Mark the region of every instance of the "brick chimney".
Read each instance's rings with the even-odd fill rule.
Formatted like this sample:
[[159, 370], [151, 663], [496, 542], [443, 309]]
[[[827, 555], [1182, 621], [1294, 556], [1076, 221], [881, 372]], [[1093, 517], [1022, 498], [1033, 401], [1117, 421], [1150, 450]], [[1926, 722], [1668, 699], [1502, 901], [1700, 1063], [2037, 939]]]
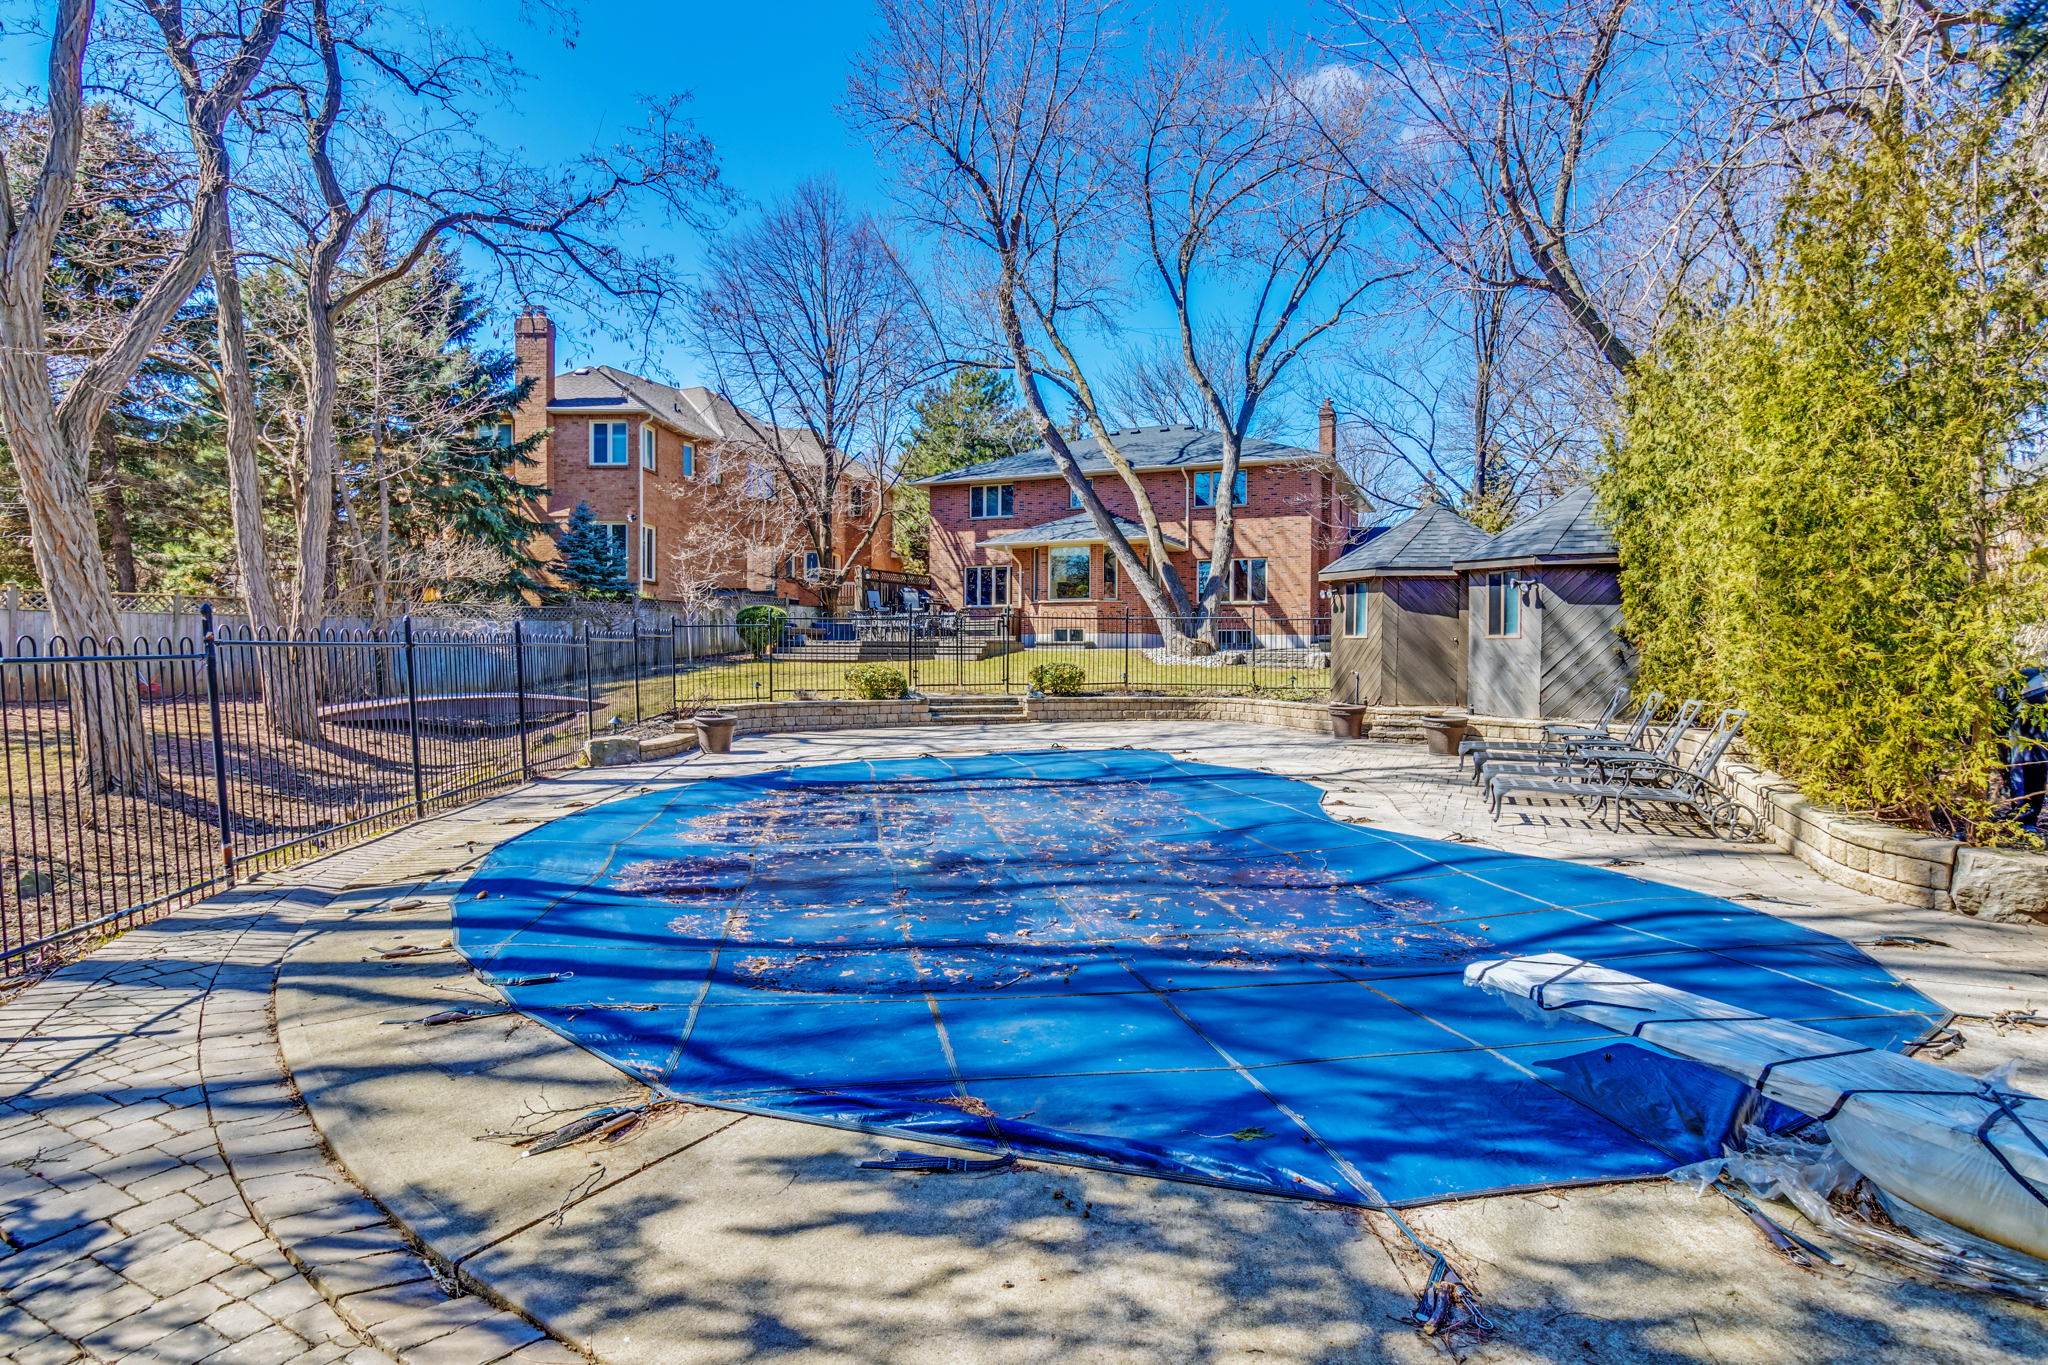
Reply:
[[523, 441], [548, 426], [547, 408], [554, 397], [555, 361], [555, 327], [543, 307], [532, 306], [521, 312], [515, 322], [515, 378], [522, 382], [530, 378], [535, 382], [513, 414], [514, 438]]
[[1319, 409], [1319, 450], [1324, 456], [1335, 457], [1337, 450], [1337, 419], [1333, 400], [1326, 398]]

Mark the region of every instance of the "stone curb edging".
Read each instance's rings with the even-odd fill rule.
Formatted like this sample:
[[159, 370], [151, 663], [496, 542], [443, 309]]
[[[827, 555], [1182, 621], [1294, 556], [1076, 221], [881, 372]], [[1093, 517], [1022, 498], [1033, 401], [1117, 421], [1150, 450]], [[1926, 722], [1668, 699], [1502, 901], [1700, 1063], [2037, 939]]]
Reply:
[[[284, 1069], [276, 1031], [272, 992], [281, 962], [300, 935], [347, 913], [342, 896], [300, 887], [283, 891], [261, 910], [224, 960], [199, 1026], [200, 1076], [221, 1154], [256, 1223], [354, 1332], [408, 1365], [588, 1365], [587, 1359], [558, 1342], [525, 1318], [482, 1298], [454, 1298], [442, 1289], [437, 1266], [402, 1233], [397, 1219], [349, 1180], [332, 1158]], [[377, 887], [378, 902], [420, 891], [420, 887]]]

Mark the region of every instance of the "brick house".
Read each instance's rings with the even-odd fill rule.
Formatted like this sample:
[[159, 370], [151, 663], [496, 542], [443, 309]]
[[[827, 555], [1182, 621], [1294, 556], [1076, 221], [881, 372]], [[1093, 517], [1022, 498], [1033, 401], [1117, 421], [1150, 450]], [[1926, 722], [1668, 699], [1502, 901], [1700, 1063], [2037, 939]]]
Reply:
[[[1118, 581], [1117, 564], [1045, 448], [917, 480], [930, 494], [932, 524], [929, 569], [939, 599], [971, 610], [1010, 611], [1014, 628], [1026, 642], [1111, 644], [1156, 644], [1159, 631], [1136, 593]], [[1220, 626], [1224, 646], [1300, 646], [1328, 634], [1328, 607], [1319, 572], [1343, 553], [1363, 500], [1334, 460], [1334, 414], [1327, 403], [1321, 415], [1321, 451], [1253, 439], [1244, 442], [1237, 480], [1234, 553]], [[1191, 598], [1207, 577], [1223, 443], [1216, 433], [1189, 426], [1159, 426], [1112, 433], [1158, 514], [1174, 567]], [[1145, 544], [1131, 493], [1092, 438], [1071, 442], [1072, 454], [1141, 557]]]
[[[790, 531], [783, 477], [769, 460], [747, 455], [749, 439], [770, 428], [709, 388], [674, 388], [606, 365], [556, 371], [554, 325], [543, 309], [524, 311], [515, 322], [515, 373], [533, 384], [511, 418], [513, 440], [548, 432], [529, 482], [549, 489], [544, 510], [559, 525], [583, 501], [624, 545], [630, 575], [645, 598], [676, 596], [678, 574], [713, 581], [720, 592], [775, 596], [800, 605], [821, 606], [816, 553]], [[834, 527], [834, 559], [849, 566], [846, 596], [857, 594], [863, 571], [899, 571], [886, 511], [865, 552], [854, 558], [859, 527], [873, 511], [873, 481], [850, 476], [842, 481]]]

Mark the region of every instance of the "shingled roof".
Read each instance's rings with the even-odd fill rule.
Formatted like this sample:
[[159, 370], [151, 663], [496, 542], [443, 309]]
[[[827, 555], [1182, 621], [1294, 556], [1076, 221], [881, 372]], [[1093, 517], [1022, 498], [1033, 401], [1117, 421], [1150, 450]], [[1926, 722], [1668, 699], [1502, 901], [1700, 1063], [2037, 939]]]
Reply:
[[1519, 521], [1470, 551], [1456, 563], [1459, 569], [1558, 560], [1585, 562], [1618, 561], [1618, 546], [1589, 485], [1570, 492]]
[[[1158, 426], [1111, 432], [1116, 449], [1138, 470], [1219, 468], [1224, 456], [1220, 434], [1192, 426]], [[1057, 477], [1060, 472], [1049, 449], [1041, 448], [911, 481], [915, 486]], [[1239, 463], [1249, 465], [1323, 459], [1317, 452], [1256, 438], [1244, 439]], [[1068, 447], [1085, 474], [1108, 473], [1112, 467], [1094, 437], [1070, 440]]]
[[1320, 576], [1325, 582], [1388, 576], [1450, 576], [1455, 563], [1472, 555], [1489, 540], [1488, 534], [1441, 504], [1429, 504], [1354, 548], [1323, 570]]
[[[1062, 544], [1093, 544], [1105, 541], [1088, 513], [1080, 512], [1054, 521], [993, 536], [981, 542], [982, 547], [1018, 548]], [[1125, 518], [1112, 515], [1112, 521], [1133, 545], [1144, 545], [1145, 535], [1142, 526]], [[1161, 536], [1168, 550], [1178, 551], [1186, 548], [1178, 540]]]
[[549, 411], [566, 410], [601, 413], [606, 410], [644, 411], [690, 433], [742, 444], [767, 444], [779, 429], [785, 456], [816, 462], [820, 457], [815, 438], [803, 429], [777, 428], [763, 419], [746, 414], [722, 394], [701, 386], [678, 388], [609, 366], [597, 365], [558, 374]]

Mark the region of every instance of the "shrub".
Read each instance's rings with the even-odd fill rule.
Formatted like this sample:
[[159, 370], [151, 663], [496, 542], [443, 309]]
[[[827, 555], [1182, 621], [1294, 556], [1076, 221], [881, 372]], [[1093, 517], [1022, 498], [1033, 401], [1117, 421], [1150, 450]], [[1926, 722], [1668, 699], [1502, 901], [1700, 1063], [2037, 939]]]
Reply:
[[1077, 664], [1061, 662], [1036, 665], [1030, 670], [1028, 675], [1031, 686], [1045, 695], [1076, 695], [1080, 693], [1085, 679], [1084, 670]]
[[845, 681], [861, 700], [890, 700], [904, 698], [909, 691], [906, 675], [899, 669], [881, 664], [864, 664], [848, 668], [844, 675]]
[[737, 613], [736, 622], [741, 639], [756, 658], [764, 657], [780, 640], [788, 618], [788, 612], [777, 606], [755, 605], [743, 608]]
[[1983, 260], [2038, 261], [2045, 246], [2019, 180], [1977, 166], [1992, 153], [1970, 138], [1957, 153], [1890, 128], [1879, 128], [1862, 160], [1833, 163], [1801, 184], [1785, 212], [1772, 271], [1755, 298], [1683, 311], [1628, 380], [1625, 424], [1601, 488], [1622, 545], [1624, 611], [1642, 652], [1641, 682], [1680, 696], [1731, 697], [1751, 714], [1746, 734], [1754, 752], [1817, 801], [1959, 832], [1974, 843], [2008, 838], [1988, 797], [1997, 775], [2006, 720], [1998, 693], [2013, 676], [2017, 627], [2039, 615], [2040, 560], [2001, 549], [2035, 540], [2048, 516], [2043, 484], [2025, 470], [2035, 419], [2048, 393], [2040, 357], [2048, 326], [2029, 271], [1984, 267]]

